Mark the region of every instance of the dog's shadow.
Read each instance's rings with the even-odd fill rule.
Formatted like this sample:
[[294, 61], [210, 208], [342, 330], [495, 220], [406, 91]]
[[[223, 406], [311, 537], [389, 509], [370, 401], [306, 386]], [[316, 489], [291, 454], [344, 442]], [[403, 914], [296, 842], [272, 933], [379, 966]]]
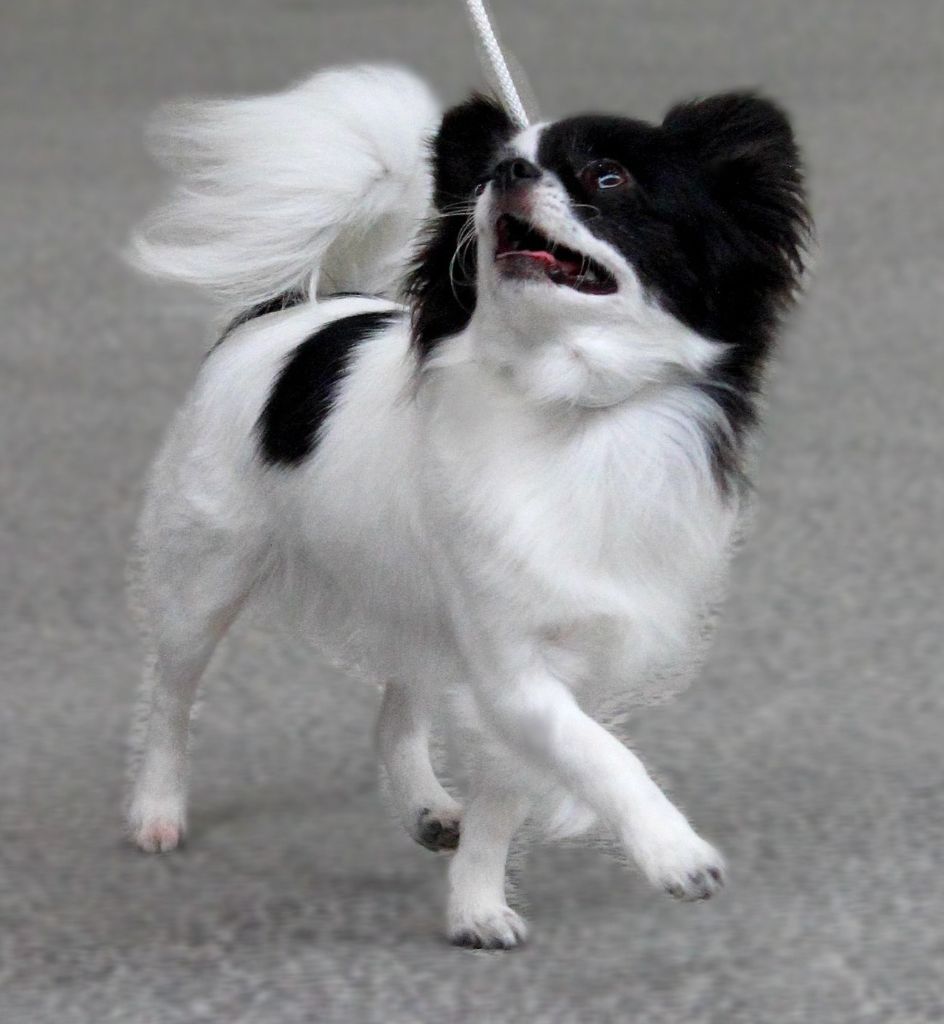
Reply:
[[[127, 875], [129, 901], [118, 899], [112, 909], [117, 936], [129, 925], [138, 933], [134, 943], [156, 947], [245, 946], [318, 946], [324, 943], [427, 943], [442, 932], [444, 858], [423, 850], [410, 840], [380, 802], [363, 793], [337, 807], [314, 806], [296, 793], [264, 791], [243, 798], [195, 806], [187, 838], [179, 849], [165, 854], [144, 854], [126, 841], [121, 846], [122, 875]], [[145, 929], [125, 919], [147, 918]]]

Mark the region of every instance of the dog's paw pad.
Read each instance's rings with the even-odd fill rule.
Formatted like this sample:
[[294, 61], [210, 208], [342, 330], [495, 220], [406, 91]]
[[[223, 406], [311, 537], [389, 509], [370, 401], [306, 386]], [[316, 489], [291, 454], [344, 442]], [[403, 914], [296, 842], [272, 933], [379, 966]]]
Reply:
[[424, 807], [418, 814], [412, 834], [416, 842], [431, 851], [447, 851], [454, 850], [458, 847], [460, 835], [460, 818], [458, 811], [440, 812]]
[[455, 917], [449, 927], [449, 939], [455, 945], [467, 948], [492, 950], [511, 949], [526, 941], [528, 931], [527, 925], [523, 918], [507, 906], [501, 906], [492, 909]]
[[146, 822], [136, 828], [133, 833], [134, 842], [144, 852], [153, 853], [168, 852], [177, 848], [182, 843], [183, 833], [181, 825], [176, 821], [158, 818]]

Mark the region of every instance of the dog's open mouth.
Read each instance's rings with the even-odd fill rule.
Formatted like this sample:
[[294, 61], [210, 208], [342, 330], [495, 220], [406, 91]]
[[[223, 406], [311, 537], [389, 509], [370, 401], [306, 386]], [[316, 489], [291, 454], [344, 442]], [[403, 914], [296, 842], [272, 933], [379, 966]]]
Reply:
[[553, 241], [520, 220], [508, 214], [503, 214], [497, 219], [495, 260], [503, 265], [505, 272], [517, 277], [545, 277], [555, 284], [571, 288], [580, 292], [592, 294], [611, 294], [617, 290], [617, 283], [612, 274], [590, 257]]

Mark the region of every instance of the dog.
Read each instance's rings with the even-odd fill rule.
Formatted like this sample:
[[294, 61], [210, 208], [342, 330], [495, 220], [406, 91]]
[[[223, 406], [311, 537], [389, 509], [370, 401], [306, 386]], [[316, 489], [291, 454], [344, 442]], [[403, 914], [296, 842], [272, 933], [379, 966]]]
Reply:
[[[674, 693], [696, 663], [748, 501], [746, 473], [765, 370], [780, 324], [800, 290], [811, 228], [800, 156], [788, 118], [776, 103], [747, 91], [677, 104], [658, 125], [615, 115], [586, 114], [518, 129], [498, 104], [480, 93], [443, 114], [426, 85], [404, 69], [360, 66], [325, 71], [279, 95], [176, 107], [163, 124], [164, 155], [182, 179], [176, 191], [135, 237], [135, 260], [150, 272], [202, 287], [221, 299], [232, 320], [205, 361], [154, 465], [138, 530], [139, 598], [151, 647], [146, 732], [128, 810], [129, 833], [143, 851], [172, 851], [186, 829], [188, 721], [198, 682], [218, 642], [247, 601], [267, 604], [336, 661], [385, 687], [376, 735], [393, 802], [406, 830], [426, 848], [450, 851], [447, 932], [454, 944], [507, 949], [526, 939], [527, 923], [508, 905], [504, 883], [509, 845], [527, 818], [559, 835], [601, 823], [652, 885], [683, 901], [709, 898], [724, 884], [724, 862], [654, 782], [637, 756], [600, 722], [609, 699], [642, 704]], [[437, 779], [429, 753], [433, 728], [466, 737], [469, 796], [464, 809]]]

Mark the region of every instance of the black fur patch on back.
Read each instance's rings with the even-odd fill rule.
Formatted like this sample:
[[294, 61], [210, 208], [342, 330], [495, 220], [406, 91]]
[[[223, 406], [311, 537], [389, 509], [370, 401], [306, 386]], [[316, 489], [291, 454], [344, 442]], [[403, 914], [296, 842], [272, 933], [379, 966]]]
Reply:
[[469, 321], [476, 304], [476, 254], [474, 237], [457, 253], [463, 230], [469, 229], [477, 184], [487, 178], [514, 129], [507, 115], [495, 101], [477, 94], [466, 102], [448, 111], [433, 142], [434, 200], [438, 213], [428, 226], [413, 268], [407, 280], [407, 292], [412, 309], [412, 336], [415, 349], [422, 358], [432, 350], [438, 341], [461, 331]]
[[348, 367], [354, 350], [359, 344], [390, 326], [401, 315], [393, 309], [360, 313], [332, 321], [305, 340], [290, 354], [274, 383], [269, 397], [257, 423], [262, 458], [271, 465], [294, 466], [306, 459], [316, 447], [319, 431], [329, 414], [339, 383]]

